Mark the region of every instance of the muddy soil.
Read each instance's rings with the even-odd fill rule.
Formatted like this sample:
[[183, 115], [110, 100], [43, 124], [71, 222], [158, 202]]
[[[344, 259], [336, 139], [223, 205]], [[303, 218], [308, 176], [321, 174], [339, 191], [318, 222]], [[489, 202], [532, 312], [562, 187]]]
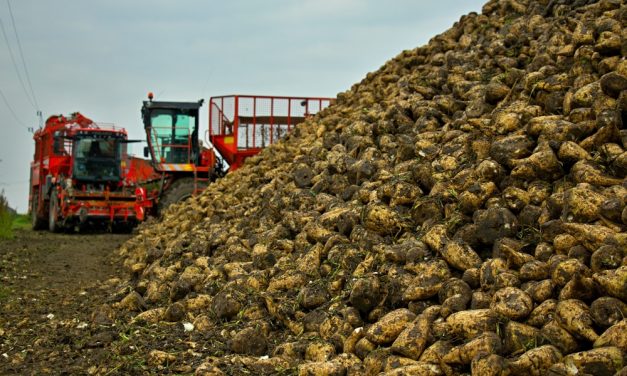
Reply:
[[[223, 356], [229, 345], [218, 340], [214, 330], [187, 332], [182, 322], [153, 324], [132, 324], [131, 319], [137, 312], [114, 311], [110, 306], [130, 293], [127, 281], [132, 277], [122, 271], [122, 261], [115, 257], [116, 249], [132, 235], [98, 233], [84, 234], [55, 234], [22, 230], [11, 240], [0, 240], [0, 375], [161, 375], [165, 374], [190, 375], [209, 356]], [[235, 364], [225, 367], [230, 375], [247, 374]], [[272, 370], [272, 374], [285, 375], [294, 373], [293, 368], [279, 371]]]
[[55, 234], [22, 230], [18, 232], [13, 240], [0, 240], [0, 374], [38, 375], [43, 374], [98, 374], [99, 364], [107, 364], [113, 355], [107, 345], [120, 338], [114, 322], [107, 322], [94, 315], [98, 307], [111, 298], [109, 288], [120, 274], [116, 262], [112, 257], [115, 249], [131, 236], [114, 234]]

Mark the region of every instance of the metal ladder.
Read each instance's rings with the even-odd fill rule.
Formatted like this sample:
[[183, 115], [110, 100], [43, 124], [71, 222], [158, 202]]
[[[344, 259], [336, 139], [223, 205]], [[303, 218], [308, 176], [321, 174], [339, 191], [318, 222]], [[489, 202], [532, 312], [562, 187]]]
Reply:
[[194, 190], [192, 195], [195, 196], [201, 193], [207, 188], [211, 181], [210, 172], [208, 171], [206, 172], [206, 176], [202, 176], [205, 172], [198, 172], [196, 165], [193, 165], [194, 183]]

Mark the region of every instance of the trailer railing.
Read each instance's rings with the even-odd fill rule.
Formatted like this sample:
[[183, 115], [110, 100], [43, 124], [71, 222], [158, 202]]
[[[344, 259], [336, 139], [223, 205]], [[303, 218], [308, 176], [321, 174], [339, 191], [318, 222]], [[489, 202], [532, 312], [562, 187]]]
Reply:
[[228, 96], [212, 97], [209, 102], [209, 138], [211, 142], [231, 166], [236, 168], [249, 156], [253, 155], [282, 138], [301, 122], [332, 104], [333, 98], [244, 95], [230, 95]]

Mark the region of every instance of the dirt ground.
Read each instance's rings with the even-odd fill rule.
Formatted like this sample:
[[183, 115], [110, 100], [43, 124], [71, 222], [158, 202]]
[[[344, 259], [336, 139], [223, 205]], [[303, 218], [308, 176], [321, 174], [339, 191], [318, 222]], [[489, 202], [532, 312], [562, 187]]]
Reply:
[[[109, 234], [54, 234], [44, 231], [18, 230], [14, 239], [0, 241], [0, 375], [192, 375], [197, 367], [210, 357], [219, 358], [228, 351], [228, 345], [222, 336], [212, 330], [187, 332], [182, 322], [161, 322], [157, 324], [133, 324], [130, 319], [138, 312], [111, 309], [112, 305], [131, 293], [133, 293], [114, 250], [133, 235]], [[221, 367], [227, 375], [293, 375], [296, 369], [247, 370], [245, 366], [224, 361]]]
[[97, 373], [99, 364], [106, 363], [111, 354], [106, 345], [119, 338], [114, 322], [102, 325], [94, 321], [98, 307], [112, 298], [109, 288], [120, 276], [120, 270], [112, 256], [115, 249], [131, 236], [114, 234], [57, 234], [20, 230], [12, 240], [0, 240], [0, 374], [17, 374], [21, 375], [38, 374], [82, 374]]

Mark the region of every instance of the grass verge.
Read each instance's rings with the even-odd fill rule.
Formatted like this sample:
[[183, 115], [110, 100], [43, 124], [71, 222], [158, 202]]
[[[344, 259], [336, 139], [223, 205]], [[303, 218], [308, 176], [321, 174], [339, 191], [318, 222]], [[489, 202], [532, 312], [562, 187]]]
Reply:
[[12, 227], [13, 219], [11, 214], [3, 204], [2, 201], [3, 196], [0, 196], [0, 239], [8, 239], [12, 238], [13, 234]]
[[18, 214], [14, 216], [12, 223], [12, 229], [15, 230], [21, 230], [30, 229], [31, 225], [31, 223], [30, 216], [26, 214]]
[[9, 208], [8, 204], [3, 191], [0, 191], [0, 239], [9, 239], [13, 238], [13, 230], [26, 229], [30, 227], [30, 219], [28, 215], [22, 214], [17, 214]]

